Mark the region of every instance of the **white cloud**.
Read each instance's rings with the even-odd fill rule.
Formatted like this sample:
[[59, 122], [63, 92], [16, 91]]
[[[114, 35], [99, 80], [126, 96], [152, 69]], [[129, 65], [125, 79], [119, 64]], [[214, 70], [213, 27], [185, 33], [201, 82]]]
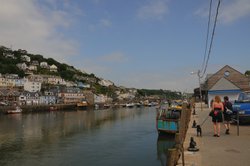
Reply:
[[138, 18], [143, 19], [161, 19], [167, 14], [168, 10], [168, 6], [167, 4], [168, 0], [150, 0], [148, 4], [146, 4], [140, 8], [139, 9], [137, 15]]
[[225, 4], [225, 6], [224, 7], [222, 3], [222, 10], [220, 16], [221, 21], [225, 23], [229, 23], [237, 20], [243, 17], [249, 16], [250, 14], [250, 1], [248, 0], [233, 0], [233, 2]]
[[[219, 20], [223, 23], [231, 23], [240, 19], [244, 17], [246, 17], [250, 15], [250, 1], [248, 0], [233, 0], [229, 1], [222, 1], [219, 10]], [[195, 15], [201, 16], [202, 17], [207, 18], [209, 8], [207, 7], [202, 7], [195, 12]], [[217, 2], [213, 4], [213, 8], [212, 13], [213, 17], [214, 17], [216, 10]], [[208, 5], [207, 3], [206, 5]]]
[[[72, 16], [69, 12], [57, 9], [52, 9], [45, 5], [33, 0], [27, 0], [23, 1], [17, 0], [2, 0], [0, 7], [0, 44], [8, 47], [13, 46], [13, 49], [19, 49], [17, 48], [26, 49], [29, 53], [34, 53], [41, 54], [47, 57], [51, 57], [63, 62], [67, 61], [67, 56], [73, 55], [77, 53], [76, 45], [74, 41], [67, 38], [61, 33], [56, 28], [65, 28], [71, 25]], [[50, 0], [51, 4], [55, 0]]]

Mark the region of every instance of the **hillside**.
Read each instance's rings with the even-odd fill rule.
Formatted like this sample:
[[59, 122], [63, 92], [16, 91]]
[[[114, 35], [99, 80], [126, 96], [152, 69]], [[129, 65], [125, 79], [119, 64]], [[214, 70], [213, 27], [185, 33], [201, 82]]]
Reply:
[[[64, 63], [61, 63], [57, 61], [52, 58], [46, 58], [45, 59], [43, 55], [36, 55], [28, 53], [26, 50], [12, 50], [6, 47], [2, 46], [0, 46], [0, 73], [3, 74], [10, 74], [14, 73], [19, 75], [21, 77], [26, 76], [24, 75], [28, 73], [27, 70], [22, 70], [16, 66], [20, 63], [24, 63], [28, 66], [35, 65], [36, 63], [37, 69], [32, 72], [35, 74], [40, 74], [55, 75], [60, 76], [64, 79], [70, 81], [78, 81], [89, 82], [86, 80], [92, 80], [92, 83], [96, 83], [99, 79], [93, 74], [88, 74], [74, 68], [75, 67]], [[41, 64], [41, 62], [46, 62], [49, 66], [54, 65], [57, 67], [57, 72], [52, 72], [47, 68], [43, 68], [38, 64]], [[28, 61], [21, 56], [25, 56], [26, 54], [31, 59]]]
[[[63, 63], [61, 63], [52, 58], [46, 58], [42, 55], [29, 53], [25, 50], [20, 49], [16, 50], [13, 50], [4, 46], [0, 46], [0, 74], [17, 74], [21, 78], [27, 75], [32, 74], [52, 75], [59, 76], [65, 80], [69, 81], [86, 83], [91, 85], [91, 90], [95, 93], [100, 94], [104, 94], [114, 98], [116, 95], [115, 91], [119, 90], [123, 93], [129, 92], [129, 88], [121, 88], [114, 86], [116, 85], [110, 86], [105, 86], [98, 84], [101, 79], [92, 74], [88, 74], [81, 71], [77, 69], [73, 66]], [[155, 96], [159, 96], [162, 98], [175, 99], [179, 99], [182, 97], [180, 92], [178, 92], [167, 90], [157, 90], [137, 89], [138, 97]], [[57, 69], [55, 73], [55, 71], [50, 71], [49, 67], [55, 65]], [[21, 64], [25, 64], [27, 66], [22, 69], [20, 67], [16, 67]], [[48, 67], [42, 67], [41, 63], [47, 63]]]

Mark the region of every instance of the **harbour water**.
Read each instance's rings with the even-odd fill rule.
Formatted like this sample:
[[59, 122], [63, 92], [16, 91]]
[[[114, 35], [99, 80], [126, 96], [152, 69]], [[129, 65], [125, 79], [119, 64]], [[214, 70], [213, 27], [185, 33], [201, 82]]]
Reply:
[[156, 130], [155, 120], [156, 112], [154, 107], [147, 107], [143, 108], [125, 108], [104, 110], [88, 111], [54, 111], [42, 113], [2, 115], [0, 117], [0, 165], [3, 166], [46, 166], [50, 165], [57, 166], [67, 166], [71, 165], [78, 166], [98, 166], [102, 165], [107, 166], [134, 166], [157, 166], [166, 165], [166, 157], [167, 149], [173, 145], [173, 138], [158, 138], [158, 134]]

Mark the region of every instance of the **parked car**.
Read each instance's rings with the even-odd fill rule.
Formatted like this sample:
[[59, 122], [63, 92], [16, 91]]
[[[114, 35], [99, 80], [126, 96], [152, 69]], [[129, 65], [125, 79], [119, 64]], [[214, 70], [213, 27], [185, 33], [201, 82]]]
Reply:
[[239, 116], [239, 122], [242, 123], [250, 123], [250, 91], [245, 91], [247, 92], [243, 92], [239, 94], [238, 101], [237, 99], [233, 105], [233, 118], [235, 118], [236, 120], [237, 114], [238, 112]]

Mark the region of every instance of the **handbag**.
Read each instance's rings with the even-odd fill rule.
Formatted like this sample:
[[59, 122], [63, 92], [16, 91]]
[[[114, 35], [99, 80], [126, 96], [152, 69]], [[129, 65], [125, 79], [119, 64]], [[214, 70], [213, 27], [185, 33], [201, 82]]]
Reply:
[[233, 113], [234, 112], [226, 107], [226, 114], [230, 114], [229, 115]]
[[212, 112], [214, 111], [210, 111], [209, 116], [211, 116], [212, 117], [214, 113]]

